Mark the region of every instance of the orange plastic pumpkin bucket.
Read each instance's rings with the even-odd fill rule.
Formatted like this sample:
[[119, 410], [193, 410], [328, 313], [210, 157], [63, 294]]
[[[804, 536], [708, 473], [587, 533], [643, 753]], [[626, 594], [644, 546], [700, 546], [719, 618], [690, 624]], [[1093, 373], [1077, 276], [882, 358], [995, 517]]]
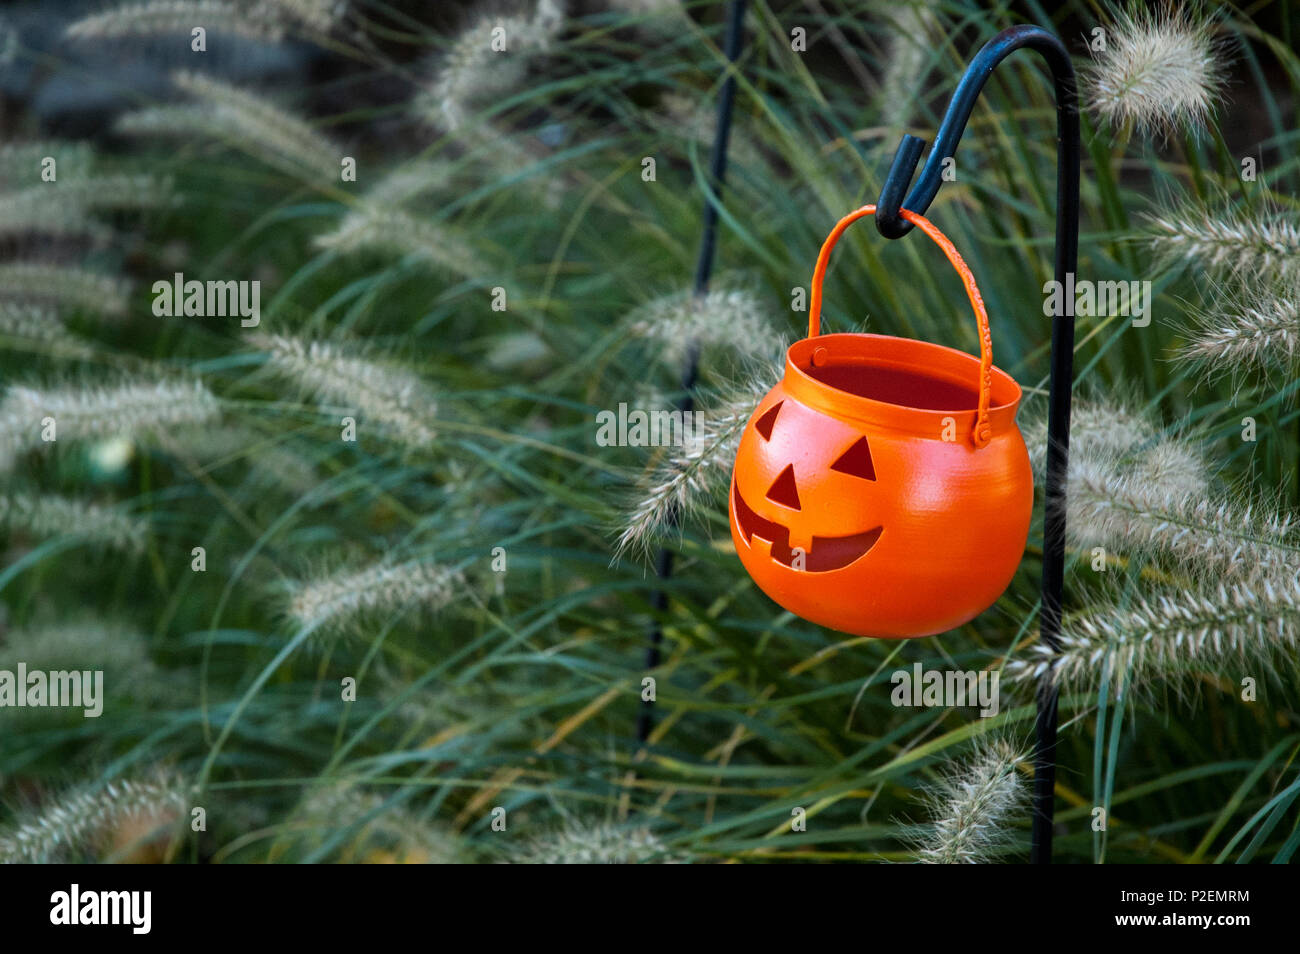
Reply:
[[870, 204], [842, 218], [820, 249], [811, 288], [808, 336], [787, 349], [784, 377], [759, 403], [741, 436], [729, 494], [730, 529], [740, 559], [758, 586], [781, 606], [810, 621], [856, 635], [897, 639], [933, 635], [966, 623], [994, 603], [1009, 583], [1023, 555], [1033, 504], [1033, 482], [1027, 450], [1015, 420], [1022, 390], [1008, 374], [993, 366], [988, 318], [974, 278], [949, 240], [924, 217], [903, 209], [902, 215], [937, 243], [961, 276], [980, 329], [981, 357], [928, 342], [874, 334], [819, 334], [822, 283], [831, 251], [848, 224], [876, 211]]

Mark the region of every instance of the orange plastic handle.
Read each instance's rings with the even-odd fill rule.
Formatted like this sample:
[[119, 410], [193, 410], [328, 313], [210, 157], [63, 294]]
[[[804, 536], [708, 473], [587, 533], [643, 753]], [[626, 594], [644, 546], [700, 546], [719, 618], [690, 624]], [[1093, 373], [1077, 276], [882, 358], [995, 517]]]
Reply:
[[[989, 420], [992, 373], [992, 351], [991, 334], [986, 309], [972, 273], [949, 239], [925, 217], [905, 209], [900, 209], [901, 216], [928, 235], [943, 251], [950, 262], [961, 277], [976, 317], [980, 336], [980, 373], [978, 410], [972, 438], [977, 448], [987, 445], [992, 436]], [[820, 335], [820, 317], [823, 281], [832, 250], [843, 232], [856, 220], [875, 213], [876, 205], [866, 205], [846, 215], [838, 222], [821, 247], [813, 274], [810, 299], [808, 338]]]

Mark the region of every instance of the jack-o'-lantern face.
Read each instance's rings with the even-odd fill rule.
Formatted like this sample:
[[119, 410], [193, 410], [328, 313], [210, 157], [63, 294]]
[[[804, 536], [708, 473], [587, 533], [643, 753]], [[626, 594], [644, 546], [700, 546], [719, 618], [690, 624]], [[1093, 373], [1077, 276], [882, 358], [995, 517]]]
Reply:
[[[826, 419], [817, 420], [815, 432], [804, 418], [810, 411], [796, 401], [779, 399], [755, 418], [742, 438], [742, 449], [749, 443], [751, 472], [733, 482], [731, 505], [737, 529], [747, 546], [766, 545], [773, 561], [801, 572], [822, 573], [843, 569], [863, 557], [875, 546], [885, 529], [865, 501], [874, 496], [871, 489], [878, 479], [869, 438], [844, 424], [829, 428]], [[810, 433], [818, 434], [814, 443], [807, 440]]]
[[771, 395], [769, 405], [761, 407], [742, 435], [730, 500], [734, 526], [745, 546], [787, 568], [800, 572], [820, 574], [841, 570], [861, 560], [888, 531], [882, 512], [888, 507], [875, 504], [878, 483], [889, 478], [888, 462], [878, 461], [869, 435], [845, 422], [830, 419], [788, 397]]

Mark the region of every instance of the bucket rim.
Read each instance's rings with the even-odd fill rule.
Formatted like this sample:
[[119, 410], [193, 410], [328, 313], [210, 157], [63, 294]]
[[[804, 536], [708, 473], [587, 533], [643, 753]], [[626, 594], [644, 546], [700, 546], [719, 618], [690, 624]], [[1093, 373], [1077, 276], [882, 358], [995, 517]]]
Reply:
[[[815, 352], [830, 364], [864, 364], [909, 371], [980, 393], [981, 358], [955, 348], [918, 339], [879, 334], [846, 332], [819, 335], [794, 341], [786, 350], [784, 382], [793, 397], [834, 416], [851, 418], [937, 437], [943, 418], [954, 418], [962, 435], [968, 435], [978, 412], [976, 404], [962, 408], [923, 408], [855, 394], [821, 380], [811, 374]], [[989, 423], [997, 434], [1014, 425], [1023, 390], [1011, 375], [995, 365], [990, 368], [988, 382], [990, 389]]]

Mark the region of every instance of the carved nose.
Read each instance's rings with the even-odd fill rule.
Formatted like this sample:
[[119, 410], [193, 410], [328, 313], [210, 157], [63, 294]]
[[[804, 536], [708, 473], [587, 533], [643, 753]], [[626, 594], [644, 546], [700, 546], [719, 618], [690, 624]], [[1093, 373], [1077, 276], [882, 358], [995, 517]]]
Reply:
[[771, 486], [766, 495], [768, 500], [798, 512], [801, 508], [792, 463], [784, 469]]

